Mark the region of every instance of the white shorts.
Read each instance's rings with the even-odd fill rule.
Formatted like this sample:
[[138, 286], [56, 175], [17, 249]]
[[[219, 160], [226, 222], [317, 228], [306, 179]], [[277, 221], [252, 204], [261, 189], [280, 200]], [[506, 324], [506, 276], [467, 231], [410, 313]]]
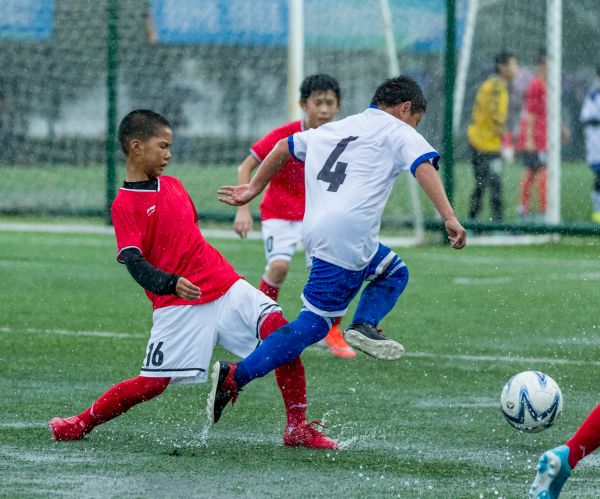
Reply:
[[[298, 249], [302, 247], [302, 221], [290, 221], [278, 219], [268, 219], [261, 222], [261, 224], [267, 268], [273, 261], [280, 260], [291, 261], [294, 254]], [[309, 261], [307, 258], [307, 265]]]
[[153, 325], [142, 369], [140, 375], [148, 377], [172, 377], [171, 383], [197, 383], [206, 381], [213, 350], [217, 344], [239, 357], [245, 357], [254, 351], [260, 342], [259, 330], [263, 319], [272, 312], [282, 312], [278, 304], [245, 281], [240, 279], [219, 299], [207, 304], [174, 306], [157, 309], [153, 314]]

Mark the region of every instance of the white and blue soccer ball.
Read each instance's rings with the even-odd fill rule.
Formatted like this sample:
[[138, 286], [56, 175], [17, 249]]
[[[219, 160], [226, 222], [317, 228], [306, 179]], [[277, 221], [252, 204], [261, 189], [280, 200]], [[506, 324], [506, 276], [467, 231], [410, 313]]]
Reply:
[[552, 426], [563, 410], [563, 396], [557, 383], [550, 376], [538, 371], [526, 371], [513, 376], [504, 386], [501, 396], [501, 411], [508, 422], [517, 429], [528, 432], [539, 432]]

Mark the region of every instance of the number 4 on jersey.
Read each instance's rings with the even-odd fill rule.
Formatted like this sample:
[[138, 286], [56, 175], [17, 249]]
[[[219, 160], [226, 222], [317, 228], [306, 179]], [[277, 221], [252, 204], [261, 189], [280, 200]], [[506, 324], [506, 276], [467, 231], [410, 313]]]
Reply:
[[359, 138], [356, 136], [350, 136], [339, 141], [334, 149], [317, 175], [317, 179], [330, 184], [327, 190], [332, 192], [336, 192], [346, 179], [346, 173], [345, 173], [348, 163], [337, 161], [340, 156], [344, 151], [350, 142], [351, 142]]

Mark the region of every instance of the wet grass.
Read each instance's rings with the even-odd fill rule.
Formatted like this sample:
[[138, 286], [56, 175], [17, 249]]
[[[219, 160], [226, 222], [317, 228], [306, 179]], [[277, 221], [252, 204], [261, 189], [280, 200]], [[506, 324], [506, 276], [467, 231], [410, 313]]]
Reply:
[[[61, 165], [42, 165], [12, 166], [0, 164], [0, 212], [11, 213], [18, 209], [23, 213], [51, 211], [56, 214], [60, 212], [67, 214], [90, 210], [100, 211], [105, 206], [106, 180], [106, 169], [100, 165], [77, 166]], [[222, 165], [218, 166], [178, 163], [175, 157], [165, 173], [181, 179], [198, 207], [204, 214], [219, 218], [230, 216], [234, 212], [217, 201], [216, 191], [218, 187], [236, 182], [237, 174], [236, 165]], [[563, 163], [561, 171], [561, 214], [563, 222], [580, 223], [589, 222], [591, 210], [590, 192], [592, 188], [593, 174], [584, 162]], [[503, 170], [503, 193], [506, 221], [519, 221], [517, 210], [519, 199], [519, 187], [523, 172], [522, 164], [506, 164]], [[411, 220], [410, 195], [406, 178], [402, 175], [395, 185], [384, 213], [384, 221], [389, 224]], [[454, 172], [454, 202], [460, 218], [467, 218], [469, 201], [473, 186], [473, 174], [469, 163], [457, 163]], [[420, 192], [423, 217], [431, 220], [434, 216], [434, 208], [424, 194]], [[489, 220], [489, 200], [486, 192], [481, 221]], [[116, 185], [120, 186], [124, 177], [124, 167], [118, 166]], [[532, 210], [536, 208], [537, 190], [532, 196]], [[251, 204], [254, 212], [258, 212], [258, 201]]]
[[[282, 404], [272, 375], [249, 385], [218, 425], [208, 429], [203, 408], [209, 385], [172, 387], [160, 397], [95, 430], [84, 441], [54, 443], [45, 427], [50, 417], [78, 413], [111, 384], [138, 373], [151, 323], [150, 306], [141, 290], [115, 260], [112, 236], [0, 232], [0, 395], [0, 495], [10, 497], [53, 496], [96, 497], [524, 497], [534, 473], [535, 460], [541, 451], [565, 441], [597, 402], [600, 336], [597, 311], [600, 242], [570, 238], [557, 244], [531, 247], [469, 248], [460, 253], [441, 247], [397, 249], [411, 270], [410, 286], [383, 325], [388, 335], [402, 340], [408, 352], [406, 358], [394, 363], [377, 362], [362, 355], [351, 361], [336, 359], [317, 347], [305, 351], [310, 417], [327, 423], [329, 433], [341, 441], [342, 450], [330, 452], [283, 448], [281, 442], [284, 420]], [[553, 428], [535, 436], [516, 432], [503, 420], [497, 406], [502, 385], [514, 373], [527, 369], [544, 370], [560, 383], [565, 399], [565, 412]], [[213, 242], [253, 284], [259, 279], [263, 265], [261, 244], [257, 241], [218, 240]], [[564, 497], [598, 497], [600, 460], [593, 456], [583, 462], [565, 488]], [[305, 279], [303, 259], [299, 254], [280, 300], [290, 318], [300, 309], [298, 296]], [[231, 357], [219, 349], [214, 358]]]

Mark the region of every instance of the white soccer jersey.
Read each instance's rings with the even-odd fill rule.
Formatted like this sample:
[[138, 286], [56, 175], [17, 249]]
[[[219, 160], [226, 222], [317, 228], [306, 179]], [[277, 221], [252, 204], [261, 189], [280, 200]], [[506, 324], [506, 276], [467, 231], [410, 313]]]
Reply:
[[414, 174], [417, 167], [425, 161], [431, 161], [436, 168], [439, 155], [425, 139], [412, 127], [380, 109], [372, 107], [361, 113], [302, 132], [296, 133], [288, 139], [290, 151], [296, 158], [305, 163], [306, 205], [303, 227], [303, 240], [310, 255], [349, 270], [360, 270], [366, 267], [376, 252], [378, 245], [378, 236], [382, 214], [396, 178], [400, 171], [409, 170]]
[[585, 126], [584, 130], [586, 147], [586, 160], [590, 166], [600, 164], [600, 81], [597, 86], [591, 89], [586, 96], [581, 110], [580, 119]]

